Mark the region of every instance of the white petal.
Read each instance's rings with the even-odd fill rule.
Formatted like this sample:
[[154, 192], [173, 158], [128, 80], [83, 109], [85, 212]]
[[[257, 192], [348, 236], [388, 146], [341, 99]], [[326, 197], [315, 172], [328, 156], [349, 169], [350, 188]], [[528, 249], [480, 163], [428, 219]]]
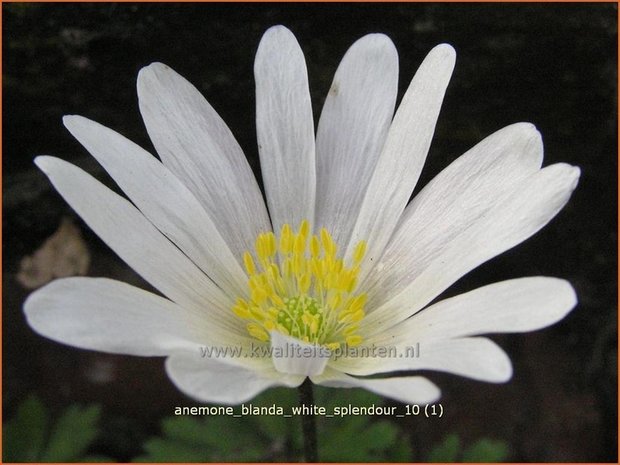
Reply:
[[331, 352], [327, 349], [321, 346], [306, 343], [292, 337], [283, 335], [277, 331], [270, 331], [270, 337], [273, 365], [277, 371], [284, 374], [310, 376], [319, 375], [323, 372], [331, 356]]
[[331, 387], [348, 388], [353, 388], [358, 387], [383, 396], [393, 399], [406, 404], [409, 403], [431, 403], [439, 399], [441, 393], [438, 387], [427, 379], [419, 376], [411, 377], [395, 377], [379, 379], [362, 379], [352, 377], [332, 369], [331, 369], [321, 376], [311, 378], [314, 383]]
[[[413, 370], [432, 370], [450, 373], [482, 381], [499, 383], [508, 381], [512, 375], [512, 366], [510, 360], [504, 351], [492, 341], [486, 338], [474, 337], [420, 342], [419, 358], [414, 351], [406, 351], [412, 345], [393, 344], [396, 356], [390, 357], [379, 356], [373, 357], [343, 357], [332, 364], [333, 368], [355, 375], [363, 376], [394, 371]], [[411, 343], [415, 344], [413, 336]]]
[[363, 198], [380, 153], [383, 147], [394, 111], [398, 80], [398, 56], [392, 41], [384, 34], [370, 34], [360, 39], [352, 45], [343, 58], [336, 73], [322, 111], [317, 130], [317, 195], [316, 228], [327, 227], [337, 244], [346, 244], [358, 215]]
[[279, 231], [284, 222], [295, 226], [305, 219], [314, 221], [316, 181], [314, 129], [306, 66], [303, 54], [293, 34], [283, 26], [275, 26], [265, 32], [257, 51], [254, 70], [256, 83], [256, 116], [257, 134], [262, 173], [269, 211], [274, 230]]
[[238, 144], [227, 126], [195, 87], [167, 66], [160, 63], [155, 63], [139, 71], [138, 92], [140, 108], [150, 137], [164, 164], [185, 184], [201, 203], [240, 262], [244, 250], [252, 250], [257, 234], [271, 229], [263, 199], [255, 178]]
[[133, 202], [149, 220], [197, 264], [217, 285], [231, 295], [241, 295], [247, 289], [245, 273], [211, 219], [191, 192], [165, 166], [146, 151], [114, 131], [80, 116], [67, 116], [63, 120], [69, 130], [103, 166]]
[[[417, 182], [429, 148], [445, 91], [455, 63], [455, 53], [453, 48], [445, 43], [434, 48], [424, 60], [413, 79], [397, 111], [389, 131], [384, 148], [379, 158], [364, 198], [347, 250], [347, 258], [351, 258], [356, 244], [361, 240], [367, 240], [366, 264], [371, 264], [379, 259], [404, 209]], [[360, 274], [360, 280], [364, 277], [370, 265], [365, 265]]]
[[401, 292], [372, 312], [363, 320], [361, 325], [368, 334], [377, 333], [412, 315], [421, 309], [462, 276], [484, 262], [523, 241], [539, 230], [553, 218], [567, 202], [578, 181], [580, 169], [564, 164], [555, 164], [541, 170], [529, 177], [511, 193], [507, 194], [491, 209], [468, 228], [445, 245], [428, 266]]
[[539, 170], [542, 162], [543, 148], [540, 135], [533, 125], [526, 123], [519, 123], [503, 128], [486, 138], [451, 164], [432, 180], [408, 205], [378, 265], [373, 268], [367, 277], [368, 308], [375, 308], [408, 285], [432, 263], [450, 241], [485, 216], [502, 198], [502, 194], [512, 191], [527, 177]]
[[102, 278], [90, 278], [77, 277], [57, 280], [31, 294], [23, 305], [28, 324], [38, 333], [53, 340], [76, 347], [112, 353], [142, 356], [163, 356], [180, 349], [197, 349], [197, 342], [202, 337], [196, 330], [197, 314], [188, 311], [168, 300], [125, 283]]
[[180, 390], [189, 396], [203, 402], [227, 404], [238, 404], [249, 400], [261, 392], [270, 387], [280, 386], [297, 387], [303, 382], [304, 376], [286, 376], [272, 370], [253, 371], [207, 358], [203, 358], [197, 353], [183, 353], [174, 354], [166, 360], [166, 369], [169, 377]]
[[531, 277], [510, 280], [492, 284], [439, 302], [427, 308], [400, 324], [369, 340], [374, 344], [410, 344], [416, 341], [422, 341], [440, 338], [450, 338], [492, 333], [510, 333], [534, 331], [548, 326], [561, 320], [573, 309], [577, 302], [576, 294], [569, 282], [560, 279], [545, 277]]
[[35, 163], [49, 178], [53, 185], [69, 204], [93, 230], [114, 252], [147, 281], [171, 300], [184, 307], [204, 312], [207, 318], [234, 333], [245, 334], [245, 330], [230, 309], [234, 302], [227, 296], [175, 246], [167, 239], [127, 200], [116, 194], [79, 168], [60, 159], [45, 156], [36, 158]]

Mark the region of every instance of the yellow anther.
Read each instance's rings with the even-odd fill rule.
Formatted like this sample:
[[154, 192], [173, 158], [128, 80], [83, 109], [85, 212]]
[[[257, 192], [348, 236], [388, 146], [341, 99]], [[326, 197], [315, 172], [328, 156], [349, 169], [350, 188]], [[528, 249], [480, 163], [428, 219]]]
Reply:
[[327, 256], [334, 258], [336, 251], [336, 246], [326, 228], [322, 228], [320, 232], [321, 242]]
[[340, 289], [345, 291], [349, 289], [351, 284], [352, 278], [351, 276], [345, 273], [341, 273], [338, 278], [337, 286], [339, 290]]
[[294, 247], [293, 248], [295, 254], [297, 255], [301, 255], [304, 253], [306, 246], [306, 238], [302, 233], [298, 233], [300, 234], [295, 235]]
[[366, 242], [365, 241], [362, 241], [358, 242], [354, 250], [353, 257], [354, 263], [355, 265], [359, 265], [364, 257], [366, 252], [367, 246]]
[[329, 296], [327, 301], [330, 308], [335, 310], [336, 309], [340, 306], [342, 300], [340, 292], [336, 292], [329, 295]]
[[247, 326], [247, 329], [250, 335], [260, 340], [265, 342], [269, 340], [269, 335], [266, 330], [262, 327], [258, 325], [253, 323], [249, 323]]
[[364, 306], [367, 298], [365, 294], [363, 294], [356, 297], [351, 300], [348, 306], [347, 311], [353, 313], [363, 309]]
[[292, 260], [289, 258], [283, 262], [284, 276], [286, 278], [290, 278], [293, 274], [293, 265]]
[[274, 305], [275, 305], [278, 307], [282, 307], [285, 305], [283, 300], [282, 299], [278, 294], [274, 293], [270, 295], [270, 299]]
[[355, 275], [349, 280], [348, 285], [345, 289], [348, 293], [353, 292], [353, 291], [357, 285], [357, 275]]
[[251, 254], [247, 251], [245, 253], [244, 251], [243, 259], [246, 271], [247, 271], [248, 275], [252, 276], [256, 273], [256, 269], [253, 258], [252, 258]]
[[361, 310], [358, 310], [351, 315], [351, 321], [356, 323], [361, 321], [364, 317], [365, 316], [364, 311], [360, 309]]
[[334, 272], [328, 272], [324, 277], [323, 281], [324, 287], [328, 289], [331, 288], [335, 288], [335, 287], [337, 276]]
[[272, 257], [276, 255], [277, 249], [276, 239], [274, 233], [270, 231], [267, 235], [267, 241], [266, 239], [269, 256]]
[[259, 307], [254, 306], [249, 309], [251, 319], [262, 324], [263, 324], [266, 318], [265, 319], [265, 314], [263, 313]]
[[362, 341], [363, 340], [361, 336], [357, 335], [351, 335], [346, 338], [346, 342], [348, 346], [354, 347], [360, 344]]
[[313, 259], [311, 262], [311, 267], [310, 265], [311, 270], [317, 281], [322, 281], [323, 279], [323, 269], [322, 262], [317, 259]]
[[340, 316], [339, 321], [342, 323], [356, 323], [362, 320], [364, 316], [364, 311], [360, 309], [353, 312], [349, 311], [346, 312]]
[[253, 301], [259, 305], [263, 303], [267, 298], [268, 295], [266, 291], [261, 287], [257, 287], [251, 290], [251, 296]]
[[238, 299], [237, 303], [233, 306], [233, 312], [238, 316], [245, 319], [249, 318], [251, 316], [247, 302], [241, 299]]
[[304, 219], [301, 223], [300, 225], [299, 232], [306, 237], [308, 237], [310, 229], [310, 224], [308, 220]]
[[286, 224], [282, 226], [280, 237], [280, 253], [285, 254], [290, 253], [292, 245], [292, 237], [290, 225]]
[[312, 258], [316, 259], [319, 255], [320, 251], [320, 243], [319, 238], [315, 235], [313, 235], [311, 239], [310, 245], [310, 249]]
[[275, 263], [271, 263], [267, 271], [269, 279], [276, 281], [276, 280], [280, 279], [280, 270], [277, 264]]
[[259, 261], [263, 262], [266, 258], [266, 254], [264, 246], [263, 234], [259, 234], [255, 242], [255, 248]]
[[306, 294], [308, 291], [310, 287], [311, 283], [311, 275], [308, 273], [303, 273], [298, 281], [298, 284], [299, 290], [301, 294]]
[[348, 325], [343, 331], [343, 335], [346, 336], [350, 336], [358, 330], [358, 326], [356, 325]]

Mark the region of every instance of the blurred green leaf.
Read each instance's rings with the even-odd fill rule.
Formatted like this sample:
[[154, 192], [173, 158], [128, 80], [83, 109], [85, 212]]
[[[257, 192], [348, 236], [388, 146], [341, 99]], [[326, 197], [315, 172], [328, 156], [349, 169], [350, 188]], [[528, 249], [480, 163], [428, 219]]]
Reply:
[[209, 460], [209, 450], [203, 447], [197, 445], [187, 444], [178, 440], [159, 438], [151, 438], [144, 443], [143, 447], [147, 453], [134, 461], [143, 462], [168, 462], [172, 461], [185, 462], [205, 462]]
[[78, 405], [72, 405], [62, 412], [59, 418], [52, 423], [49, 412], [41, 401], [34, 395], [30, 395], [18, 406], [15, 416], [4, 425], [3, 432], [3, 462], [29, 462], [114, 461], [108, 457], [88, 456], [83, 456], [100, 432], [99, 426], [100, 414], [100, 408], [96, 406], [83, 407]]
[[401, 463], [404, 462], [412, 462], [412, 449], [408, 439], [406, 435], [402, 435], [402, 436], [391, 448], [389, 453], [391, 462]]
[[494, 440], [486, 438], [482, 438], [467, 448], [463, 454], [463, 462], [499, 462], [504, 461], [507, 459], [509, 451], [508, 443], [501, 440]]
[[259, 417], [237, 418], [225, 416], [214, 416], [197, 418], [184, 416], [175, 416], [162, 419], [162, 436], [148, 439], [143, 446], [146, 453], [133, 461], [150, 462], [169, 462], [173, 461], [198, 462], [227, 460], [240, 461], [256, 461], [264, 457], [269, 440], [260, 434], [256, 424]]
[[185, 442], [199, 446], [210, 447], [214, 440], [210, 437], [211, 429], [205, 422], [201, 421], [196, 418], [187, 416], [176, 416], [163, 419], [161, 423], [163, 433], [167, 438], [181, 442]]
[[509, 452], [509, 446], [506, 441], [498, 440], [494, 440], [487, 438], [481, 438], [463, 450], [460, 438], [457, 434], [451, 433], [446, 436], [443, 441], [432, 448], [427, 459], [428, 462], [501, 462], [507, 459]]
[[77, 461], [87, 450], [99, 433], [100, 407], [96, 406], [83, 407], [76, 405], [72, 405], [65, 410], [52, 429], [49, 441], [45, 450], [41, 456], [40, 460], [44, 462], [62, 462]]
[[333, 462], [338, 461], [345, 462], [382, 461], [395, 460], [395, 455], [401, 458], [406, 455], [405, 461], [409, 461], [411, 453], [406, 442], [399, 437], [397, 426], [385, 420], [372, 420], [372, 417], [352, 416], [345, 419], [326, 419], [319, 431], [319, 457], [321, 461]]
[[29, 395], [18, 407], [15, 416], [4, 425], [3, 430], [3, 462], [33, 462], [37, 460], [45, 443], [48, 429], [49, 419], [49, 414], [41, 401], [34, 395]]
[[86, 455], [88, 456], [83, 456], [79, 461], [83, 463], [108, 463], [115, 462], [117, 461], [111, 458], [111, 457], [99, 455]]
[[453, 462], [457, 461], [457, 458], [460, 451], [460, 440], [457, 434], [452, 433], [447, 435], [441, 443], [433, 447], [430, 452], [427, 461], [435, 463], [438, 462]]
[[[281, 441], [285, 438], [300, 443], [294, 439], [300, 434], [300, 423], [299, 419], [293, 418], [285, 418], [278, 416], [261, 416], [254, 417], [260, 431], [274, 441]], [[275, 404], [282, 407], [287, 414], [298, 402], [296, 390], [288, 388], [274, 388], [266, 391], [252, 401], [253, 404], [259, 406], [269, 406]]]
[[221, 461], [225, 459], [229, 459], [235, 461], [257, 461], [264, 457], [267, 447], [271, 442], [258, 427], [257, 423], [260, 416], [239, 418], [221, 416], [219, 417], [210, 417], [205, 420], [208, 429], [206, 434], [210, 442], [212, 452], [211, 457], [211, 461]]
[[[319, 460], [324, 461], [358, 462], [383, 461], [403, 461], [407, 462], [411, 460], [411, 449], [407, 440], [401, 435], [398, 427], [382, 416], [348, 415], [349, 416], [329, 418], [319, 417]], [[329, 413], [336, 407], [383, 405], [384, 401], [382, 397], [361, 389], [345, 389], [337, 390], [326, 388], [318, 388], [316, 392], [317, 404], [325, 407]]]

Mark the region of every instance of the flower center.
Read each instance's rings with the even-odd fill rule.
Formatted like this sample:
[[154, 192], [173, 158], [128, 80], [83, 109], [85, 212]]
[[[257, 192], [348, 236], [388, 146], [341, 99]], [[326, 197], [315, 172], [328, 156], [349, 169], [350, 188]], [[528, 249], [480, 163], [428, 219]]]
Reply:
[[337, 247], [330, 233], [324, 228], [317, 234], [309, 236], [310, 224], [304, 219], [295, 233], [287, 223], [282, 227], [278, 237], [272, 232], [260, 234], [256, 239], [254, 256], [248, 251], [244, 252], [243, 260], [248, 275], [249, 299], [238, 299], [232, 310], [238, 316], [247, 321], [247, 329], [250, 335], [259, 340], [267, 342], [270, 338], [269, 332], [274, 330], [305, 342], [324, 346], [333, 351], [343, 345], [356, 346], [363, 341], [358, 333], [359, 322], [363, 319], [366, 294], [356, 292], [360, 264], [365, 254], [366, 244], [363, 240], [355, 246], [352, 263], [346, 264], [337, 254]]

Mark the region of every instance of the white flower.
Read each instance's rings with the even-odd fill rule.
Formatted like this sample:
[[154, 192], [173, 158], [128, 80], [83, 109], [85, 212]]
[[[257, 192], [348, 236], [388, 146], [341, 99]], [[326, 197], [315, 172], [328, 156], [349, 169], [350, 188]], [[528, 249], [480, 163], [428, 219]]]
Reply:
[[[35, 161], [74, 210], [125, 261], [164, 296], [156, 295], [115, 280], [79, 277], [57, 280], [29, 296], [24, 308], [30, 326], [44, 336], [79, 348], [143, 356], [167, 356], [166, 369], [173, 382], [188, 395], [207, 402], [240, 403], [273, 385], [299, 386], [308, 375], [314, 383], [342, 387], [360, 387], [405, 402], [431, 402], [439, 397], [439, 388], [421, 376], [389, 376], [390, 372], [426, 369], [442, 371], [490, 382], [506, 382], [513, 374], [509, 358], [494, 342], [480, 334], [537, 330], [560, 320], [576, 305], [576, 296], [568, 281], [546, 277], [530, 277], [496, 283], [428, 306], [438, 295], [475, 267], [530, 237], [552, 219], [568, 200], [578, 181], [579, 169], [562, 163], [542, 168], [542, 139], [533, 125], [519, 122], [492, 134], [448, 166], [408, 203], [424, 162], [455, 59], [455, 51], [445, 43], [434, 48], [421, 65], [394, 116], [398, 70], [397, 53], [390, 39], [378, 33], [365, 36], [349, 49], [338, 68], [322, 112], [315, 139], [305, 60], [292, 32], [280, 26], [267, 30], [260, 44], [255, 63], [258, 143], [268, 209], [243, 153], [228, 128], [194, 86], [163, 64], [155, 63], [141, 70], [138, 81], [139, 106], [160, 161], [116, 132], [77, 115], [64, 117], [66, 127], [106, 169], [131, 202], [113, 192], [79, 168], [54, 157], [38, 157]], [[405, 356], [408, 347], [420, 347], [419, 357]], [[366, 351], [373, 348], [384, 349], [383, 355]], [[389, 373], [382, 378], [364, 376]]]

